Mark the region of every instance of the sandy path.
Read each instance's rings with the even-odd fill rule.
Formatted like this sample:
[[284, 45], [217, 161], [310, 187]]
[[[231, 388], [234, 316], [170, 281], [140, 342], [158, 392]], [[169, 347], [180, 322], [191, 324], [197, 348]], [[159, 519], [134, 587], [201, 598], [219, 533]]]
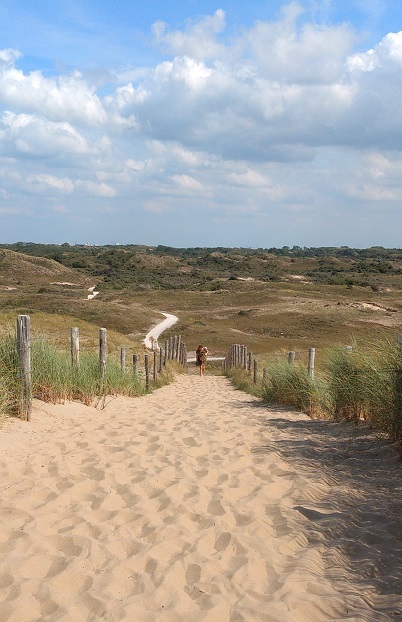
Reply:
[[141, 399], [114, 399], [101, 411], [75, 404], [52, 406], [36, 401], [31, 424], [16, 422], [0, 434], [0, 622], [158, 621], [179, 622], [324, 622], [328, 620], [378, 622], [398, 619], [402, 611], [401, 533], [400, 464], [378, 444], [373, 446], [363, 437], [354, 440], [352, 453], [336, 426], [309, 421], [305, 416], [267, 409], [259, 401], [233, 389], [224, 377], [187, 375]]
[[144, 339], [144, 343], [147, 348], [152, 349], [152, 339], [158, 340], [159, 336], [166, 330], [172, 326], [178, 321], [178, 317], [172, 314], [167, 313], [163, 312], [159, 312], [165, 316], [165, 320], [162, 321], [155, 326], [149, 331]]

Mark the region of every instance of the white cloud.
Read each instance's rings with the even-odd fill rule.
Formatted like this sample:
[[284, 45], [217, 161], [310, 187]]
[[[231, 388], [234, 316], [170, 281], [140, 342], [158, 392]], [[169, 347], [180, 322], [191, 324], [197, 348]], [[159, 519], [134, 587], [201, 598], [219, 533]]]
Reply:
[[6, 110], [0, 120], [0, 151], [19, 153], [24, 156], [43, 157], [57, 156], [59, 154], [85, 154], [88, 150], [87, 140], [68, 122], [55, 122], [29, 114], [16, 114]]
[[70, 193], [74, 191], [74, 186], [73, 182], [69, 179], [65, 177], [66, 178], [58, 178], [51, 175], [45, 174], [35, 176], [37, 182], [46, 184], [52, 188], [59, 190], [62, 192]]
[[297, 24], [298, 10], [276, 23], [258, 22], [247, 34], [247, 43], [252, 53], [252, 57], [259, 74], [269, 79], [287, 83], [308, 84], [327, 84], [340, 79], [343, 74], [345, 57], [351, 48], [354, 37], [352, 30], [346, 25], [328, 27], [306, 24], [299, 28]]
[[98, 125], [106, 122], [106, 114], [94, 87], [90, 87], [78, 72], [68, 76], [61, 76], [54, 78], [47, 78], [39, 71], [33, 71], [27, 74], [15, 67], [15, 62], [19, 56], [18, 52], [11, 50], [2, 50], [2, 56], [6, 61], [5, 66], [0, 66], [0, 104], [25, 112], [36, 112], [54, 121], [67, 120], [77, 122], [81, 124]]
[[167, 49], [175, 55], [182, 56], [188, 56], [194, 59], [201, 60], [213, 58], [221, 55], [224, 51], [224, 45], [218, 41], [217, 36], [225, 30], [225, 14], [222, 9], [218, 9], [212, 16], [207, 16], [194, 23], [189, 22], [185, 31], [169, 31], [167, 24], [161, 21], [156, 22], [153, 26], [153, 33], [157, 44]]
[[363, 71], [370, 72], [376, 70], [381, 70], [385, 71], [390, 70], [394, 71], [396, 66], [402, 69], [402, 31], [398, 31], [400, 32], [387, 34], [376, 47], [365, 52], [352, 55], [347, 61], [348, 68], [352, 71]]
[[200, 182], [189, 175], [173, 175], [171, 179], [180, 187], [186, 190], [196, 191], [200, 191], [203, 187]]
[[7, 66], [12, 65], [21, 57], [21, 53], [19, 51], [9, 48], [7, 49], [0, 49], [0, 66], [3, 65]]
[[[41, 71], [23, 72], [19, 67], [19, 53], [10, 49], [0, 51], [0, 156], [1, 200], [21, 205], [37, 195], [62, 206], [71, 217], [84, 211], [88, 219], [107, 203], [121, 228], [126, 232], [126, 213], [159, 214], [169, 211], [219, 214], [223, 211], [274, 218], [291, 209], [299, 215], [329, 214], [337, 201], [349, 205], [380, 202], [391, 204], [401, 199], [402, 191], [402, 33], [389, 33], [370, 50], [355, 52], [356, 33], [347, 25], [322, 26], [307, 22], [298, 4], [292, 3], [275, 22], [260, 21], [227, 37], [223, 10], [187, 24], [181, 31], [156, 23], [153, 31], [158, 44], [172, 55], [159, 57], [152, 67], [130, 67], [130, 58], [122, 59], [122, 70], [114, 72], [117, 82], [94, 86], [80, 73], [47, 77]], [[322, 9], [330, 13], [328, 1]]]
[[77, 180], [76, 185], [77, 190], [83, 189], [85, 193], [93, 196], [100, 197], [107, 197], [111, 198], [116, 196], [116, 190], [111, 186], [103, 182], [95, 182], [91, 180]]
[[246, 171], [239, 173], [234, 172], [227, 175], [227, 178], [229, 182], [239, 186], [256, 187], [263, 187], [273, 183], [266, 179], [263, 175], [256, 171], [248, 169]]

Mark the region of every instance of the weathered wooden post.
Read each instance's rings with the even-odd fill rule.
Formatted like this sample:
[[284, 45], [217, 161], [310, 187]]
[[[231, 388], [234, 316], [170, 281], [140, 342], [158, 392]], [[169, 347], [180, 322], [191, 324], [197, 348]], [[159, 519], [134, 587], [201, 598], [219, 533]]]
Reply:
[[313, 378], [314, 380], [314, 375], [315, 355], [315, 348], [309, 348], [308, 355], [308, 374], [312, 380]]
[[138, 359], [139, 359], [138, 354], [133, 354], [133, 372], [135, 377], [138, 378], [138, 368], [139, 364]]
[[253, 380], [254, 384], [257, 384], [258, 380], [258, 364], [256, 359], [254, 359], [254, 363], [253, 368], [254, 366], [253, 373]]
[[73, 367], [79, 367], [79, 356], [80, 352], [79, 335], [79, 327], [73, 327], [70, 332], [71, 350], [71, 359]]
[[99, 359], [100, 373], [103, 380], [106, 378], [106, 371], [107, 349], [107, 332], [106, 328], [99, 328]]
[[168, 357], [169, 360], [172, 360], [173, 356], [173, 336], [170, 336], [169, 339]]
[[145, 381], [146, 391], [148, 392], [150, 388], [150, 384], [149, 367], [149, 355], [145, 353], [144, 358], [145, 377]]
[[267, 383], [267, 368], [263, 368], [262, 377], [262, 383], [264, 387]]
[[177, 345], [176, 356], [176, 360], [179, 360], [179, 356], [181, 351], [181, 347], [182, 337], [180, 334], [177, 338]]
[[158, 352], [154, 351], [153, 356], [153, 381], [156, 382], [157, 378], [157, 353]]
[[31, 346], [30, 323], [30, 316], [26, 315], [19, 315], [17, 318], [17, 345], [21, 369], [21, 375], [23, 390], [22, 415], [26, 421], [31, 421], [32, 397], [31, 363]]
[[159, 368], [158, 370], [160, 375], [162, 373], [163, 365], [163, 352], [161, 346], [159, 349]]
[[293, 351], [290, 351], [288, 354], [288, 363], [291, 365], [293, 365], [295, 361], [295, 354], [297, 354]]
[[252, 354], [250, 351], [248, 354], [248, 360], [247, 369], [250, 373], [251, 372], [252, 360]]
[[126, 349], [125, 347], [121, 347], [120, 350], [120, 366], [122, 371], [125, 372], [126, 368]]
[[166, 367], [167, 362], [168, 358], [168, 342], [166, 339], [164, 346], [164, 356], [163, 365]]
[[247, 368], [247, 346], [245, 345], [243, 345], [243, 355], [242, 364], [245, 371]]

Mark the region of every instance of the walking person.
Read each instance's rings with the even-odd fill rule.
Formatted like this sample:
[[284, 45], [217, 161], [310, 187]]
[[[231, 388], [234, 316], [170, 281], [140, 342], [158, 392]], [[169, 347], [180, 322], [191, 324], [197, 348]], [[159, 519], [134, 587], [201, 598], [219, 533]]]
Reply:
[[199, 366], [200, 373], [200, 377], [204, 376], [205, 369], [206, 359], [207, 361], [208, 350], [206, 346], [201, 344], [197, 347], [196, 354], [196, 365]]

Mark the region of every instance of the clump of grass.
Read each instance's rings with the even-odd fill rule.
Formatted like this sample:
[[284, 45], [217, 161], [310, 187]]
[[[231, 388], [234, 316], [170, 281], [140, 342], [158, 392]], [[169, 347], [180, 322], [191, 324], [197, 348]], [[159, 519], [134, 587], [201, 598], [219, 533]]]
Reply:
[[244, 391], [249, 394], [259, 397], [262, 397], [263, 392], [263, 388], [259, 384], [255, 384], [252, 377], [250, 373], [240, 367], [232, 367], [227, 371], [227, 375], [237, 389]]
[[22, 387], [20, 379], [20, 373], [18, 359], [16, 340], [11, 335], [5, 334], [0, 339], [0, 414], [3, 418], [7, 415], [15, 415], [19, 414], [22, 397]]
[[[78, 400], [88, 405], [101, 400], [107, 395], [114, 395], [137, 396], [146, 392], [142, 376], [137, 377], [128, 370], [122, 370], [120, 364], [116, 357], [110, 356], [108, 360], [105, 378], [101, 376], [98, 356], [92, 352], [81, 354], [79, 365], [72, 365], [70, 354], [59, 350], [49, 339], [39, 338], [31, 341], [31, 363], [32, 385], [31, 389], [32, 397], [51, 403], [59, 403], [70, 400]], [[21, 372], [15, 336], [5, 335], [0, 340], [0, 416], [9, 415], [20, 416], [22, 405], [22, 393]]]
[[355, 343], [351, 352], [340, 349], [334, 350], [329, 358], [327, 369], [327, 378], [329, 401], [333, 418], [350, 420], [356, 423], [360, 420], [368, 422], [373, 428], [386, 432], [392, 441], [400, 442], [402, 438], [402, 352], [400, 347], [386, 339], [362, 346]]
[[313, 381], [306, 370], [298, 364], [291, 365], [286, 361], [279, 361], [270, 365], [267, 369], [267, 381], [263, 388], [262, 397], [267, 403], [285, 405], [297, 409], [315, 417], [323, 415], [323, 390], [321, 384], [317, 381]]
[[267, 403], [288, 406], [304, 412], [313, 417], [330, 417], [338, 420], [351, 421], [357, 425], [360, 421], [364, 421], [374, 429], [386, 434], [398, 447], [402, 458], [402, 347], [385, 338], [376, 342], [359, 345], [355, 342], [351, 350], [347, 350], [343, 347], [334, 348], [328, 352], [314, 380], [310, 376], [305, 368], [298, 364], [290, 364], [285, 360], [267, 364], [265, 382], [255, 386], [250, 374], [240, 368], [231, 368], [226, 374], [238, 388], [263, 398]]
[[107, 363], [105, 378], [100, 374], [99, 358], [92, 352], [81, 354], [79, 365], [72, 365], [70, 356], [64, 352], [60, 352], [48, 340], [36, 340], [32, 348], [32, 392], [34, 396], [45, 401], [56, 403], [68, 400], [78, 400], [88, 405], [107, 395], [114, 395], [137, 396], [144, 393], [143, 381], [127, 370], [122, 370], [119, 362], [116, 357], [109, 356]]

